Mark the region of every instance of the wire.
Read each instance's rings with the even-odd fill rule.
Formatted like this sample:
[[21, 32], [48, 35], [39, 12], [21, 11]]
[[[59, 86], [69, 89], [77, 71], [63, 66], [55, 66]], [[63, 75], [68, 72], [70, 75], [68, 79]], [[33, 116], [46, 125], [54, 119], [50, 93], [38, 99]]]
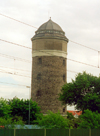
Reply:
[[66, 71], [74, 73], [78, 73], [79, 72], [68, 70], [66, 70]]
[[[20, 58], [8, 55], [0, 53], [0, 56], [12, 59], [17, 59], [17, 60], [26, 62], [31, 63], [31, 61]], [[19, 46], [30, 49], [33, 49], [29, 47], [28, 47], [15, 43], [1, 39], [0, 40], [4, 42], [5, 42]]]
[[[0, 81], [0, 83], [13, 85], [20, 86], [25, 86], [26, 88], [27, 85], [16, 84], [12, 83], [4, 82]], [[68, 70], [67, 69], [68, 72], [77, 73], [79, 72]], [[71, 77], [66, 77], [69, 78], [73, 78]], [[28, 84], [28, 86], [29, 86], [29, 85]]]
[[29, 49], [33, 49], [29, 47], [28, 47], [15, 43], [8, 41], [1, 39], [0, 38], [1, 41], [6, 42], [12, 44], [23, 47]]
[[[14, 59], [19, 59], [17, 60], [22, 61], [30, 63], [33, 61], [31, 61], [19, 58], [16, 57], [3, 54], [0, 53], [0, 57], [1, 56], [9, 58]], [[67, 60], [73, 61], [79, 63], [93, 67], [100, 68], [100, 67], [99, 67], [89, 64], [82, 62], [70, 59], [71, 58], [67, 58]], [[42, 53], [46, 52], [44, 53], [49, 54], [52, 56], [57, 56], [55, 55], [54, 55], [45, 51], [38, 50], [40, 52], [44, 52]], [[3, 55], [4, 55], [5, 56], [3, 56]]]
[[[5, 54], [1, 54], [0, 52], [0, 56], [9, 58], [13, 59], [17, 59], [17, 60], [26, 62], [31, 63], [32, 61], [27, 60], [20, 58], [12, 56], [7, 55]], [[73, 61], [79, 63], [93, 67], [98, 68], [100, 68], [100, 67], [99, 67], [89, 64], [78, 61], [67, 58], [67, 60]], [[42, 53], [46, 52], [44, 53], [49, 54], [52, 56], [56, 56], [57, 55], [52, 55], [52, 54], [45, 51], [37, 50], [40, 52], [44, 52]]]
[[86, 65], [97, 68], [99, 67], [89, 64], [78, 61], [67, 58], [67, 60], [73, 61], [79, 63]]
[[[74, 60], [67, 58], [67, 60], [77, 62], [75, 63], [80, 63], [86, 65], [97, 68], [100, 68], [100, 67], [99, 67], [85, 63]], [[23, 75], [21, 75], [14, 73], [3, 71], [3, 73], [6, 73], [15, 75], [27, 77], [31, 78], [31, 77]], [[69, 70], [65, 70], [70, 72], [79, 73], [74, 71]], [[2, 72], [1, 70], [0, 72]], [[51, 55], [52, 55], [52, 54], [51, 53]]]
[[14, 68], [2, 66], [0, 66], [1, 67], [5, 68], [12, 69], [20, 71], [30, 72], [32, 72], [24, 69], [19, 69], [15, 68], [17, 69]]
[[[1, 39], [0, 40], [4, 42], [5, 42], [19, 46], [30, 49], [32, 49], [32, 48], [25, 46], [15, 43]], [[69, 40], [69, 41], [82, 46], [95, 51], [100, 52], [98, 50], [91, 48], [87, 46], [81, 44], [73, 41], [71, 40]]]
[[13, 18], [6, 15], [0, 13], [0, 15], [13, 20], [23, 24], [34, 28], [36, 29], [38, 27], [33, 26], [23, 22]]
[[[82, 62], [70, 59], [71, 58], [67, 58], [67, 60], [79, 63], [93, 67], [98, 68], [100, 68], [100, 67], [99, 67], [89, 64]], [[37, 50], [40, 52], [45, 52], [46, 54], [50, 54], [52, 56], [57, 56], [55, 55], [54, 55], [45, 51]]]
[[75, 42], [71, 40], [68, 40], [71, 42], [82, 46], [95, 51], [99, 51], [98, 50], [91, 48], [82, 44]]
[[[22, 22], [13, 18], [10, 17], [0, 13], [0, 15], [1, 15], [8, 18], [11, 19], [29, 26], [34, 27], [34, 28], [38, 28], [23, 22]], [[99, 66], [98, 67], [93, 65], [87, 64], [87, 63], [79, 62], [81, 62], [67, 58], [68, 60], [70, 60], [70, 61], [74, 61], [74, 62], [80, 63], [85, 65], [91, 66], [96, 68], [99, 68]], [[17, 45], [22, 47], [24, 47], [29, 49], [32, 49], [30, 47], [27, 47], [16, 43], [10, 42], [5, 40], [6, 40], [0, 39], [1, 41], [7, 42], [12, 44]], [[94, 49], [73, 41], [75, 41], [69, 40], [71, 42], [75, 43], [74, 43], [82, 46], [92, 50], [100, 52], [98, 50]], [[21, 61], [29, 62], [30, 63], [30, 61], [29, 60], [21, 59], [21, 58], [16, 58], [16, 59], [19, 59]], [[15, 59], [15, 57], [13, 56], [6, 55], [6, 57], [13, 57], [13, 59]], [[3, 55], [3, 57], [5, 57], [4, 55], [6, 54], [0, 54], [2, 56]], [[50, 54], [50, 53], [47, 53], [46, 51], [45, 53]], [[40, 51], [40, 52], [44, 52], [44, 51]], [[54, 55], [51, 54], [53, 57]], [[98, 63], [98, 65], [100, 64]], [[55, 55], [56, 56], [56, 55]]]
[[31, 63], [31, 61], [17, 57], [12, 56], [0, 53], [0, 56], [12, 59], [17, 59], [15, 60], [23, 61], [29, 63]]
[[26, 88], [27, 85], [15, 84], [14, 83], [2, 82], [0, 80], [0, 83], [7, 84], [9, 84], [19, 86], [25, 86]]
[[[18, 22], [29, 26], [32, 27], [37, 28], [35, 29], [39, 29], [36, 27], [23, 22], [13, 18], [6, 15], [0, 13], [0, 15], [1, 15], [8, 18]], [[69, 40], [69, 41], [82, 46], [95, 51], [99, 51], [97, 50], [92, 48], [79, 43], [75, 42], [71, 40]]]
[[[3, 70], [4, 71], [0, 71], [1, 73], [5, 73], [14, 75], [26, 77], [31, 78], [31, 77], [23, 75], [21, 75], [14, 73], [6, 71]], [[0, 69], [1, 70], [3, 69]]]
[[[16, 43], [12, 43], [12, 42], [0, 39], [2, 41], [10, 43], [16, 45], [21, 46], [27, 48], [32, 49], [32, 48], [21, 45], [20, 45]], [[96, 66], [88, 64], [81, 62], [69, 59], [67, 60], [69, 60], [83, 64], [88, 65], [94, 67], [96, 67], [97, 68]], [[99, 51], [91, 48], [78, 43], [74, 42], [70, 40], [72, 42], [80, 45], [93, 50], [96, 51], [98, 51], [99, 53]], [[19, 60], [20, 59], [20, 61], [23, 61], [31, 63], [29, 60], [21, 59], [22, 58], [15, 58]], [[51, 54], [49, 53], [44, 51], [38, 50], [40, 52], [45, 52], [47, 54]], [[8, 57], [13, 57], [13, 59], [15, 59], [14, 56], [10, 56], [6, 55], [7, 58]], [[4, 55], [5, 55], [6, 54], [1, 54], [0, 52], [0, 55]], [[98, 67], [99, 69], [99, 61], [98, 63]], [[52, 55], [52, 54], [50, 55], [55, 56], [57, 55]], [[5, 57], [5, 56], [2, 56], [4, 57]], [[99, 60], [99, 59], [98, 58], [98, 60]]]
[[[0, 52], [0, 56], [6, 57], [12, 59], [17, 59], [21, 61], [25, 61], [26, 62], [31, 63], [31, 61], [20, 58], [14, 57], [15, 56], [10, 56], [5, 54], [1, 54]], [[98, 56], [98, 67], [93, 65], [81, 62], [67, 58], [67, 60], [72, 61], [78, 63], [79, 63], [93, 67], [98, 68], [100, 68], [99, 65], [99, 54]], [[1, 15], [8, 18], [23, 24], [34, 28], [38, 28], [33, 26], [18, 20], [8, 16], [4, 15], [0, 13], [0, 15]], [[0, 38], [1, 41], [9, 43], [15, 45], [29, 49], [33, 49], [29, 47], [28, 47], [15, 43], [11, 42], [1, 39]], [[90, 47], [83, 45], [79, 43], [75, 42], [71, 40], [68, 40], [71, 42], [79, 45], [92, 50], [97, 51], [98, 51], [98, 55], [99, 53], [99, 51]], [[8, 72], [4, 72], [4, 73], [16, 75], [21, 76], [27, 77], [29, 76], [19, 75], [14, 73]], [[5, 84], [9, 84], [22, 86], [26, 86], [27, 85], [22, 85], [10, 83], [6, 83], [6, 81]], [[66, 70], [69, 72], [77, 73], [79, 73], [74, 71], [68, 70]], [[24, 71], [26, 70], [16, 69], [19, 70]], [[41, 51], [39, 52], [43, 52], [45, 51]], [[46, 52], [44, 53], [50, 54]], [[4, 82], [0, 82], [0, 83], [4, 83]], [[55, 55], [53, 55], [51, 54], [53, 56]], [[13, 69], [12, 67], [11, 69]], [[1, 70], [0, 72], [2, 72]], [[31, 78], [30, 76], [29, 78]]]

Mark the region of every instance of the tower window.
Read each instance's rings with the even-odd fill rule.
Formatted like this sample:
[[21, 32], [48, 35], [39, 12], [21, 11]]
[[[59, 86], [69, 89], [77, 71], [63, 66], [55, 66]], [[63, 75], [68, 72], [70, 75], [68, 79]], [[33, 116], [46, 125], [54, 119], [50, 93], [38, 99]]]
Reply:
[[39, 96], [41, 96], [41, 90], [38, 90], [36, 93], [37, 98]]
[[63, 76], [63, 80], [65, 83], [65, 73]]
[[38, 58], [38, 64], [42, 64], [42, 58]]
[[37, 80], [41, 80], [41, 74], [40, 72], [37, 76]]
[[64, 67], [66, 65], [65, 60], [64, 58], [63, 63]]
[[65, 112], [65, 106], [63, 109], [63, 112]]

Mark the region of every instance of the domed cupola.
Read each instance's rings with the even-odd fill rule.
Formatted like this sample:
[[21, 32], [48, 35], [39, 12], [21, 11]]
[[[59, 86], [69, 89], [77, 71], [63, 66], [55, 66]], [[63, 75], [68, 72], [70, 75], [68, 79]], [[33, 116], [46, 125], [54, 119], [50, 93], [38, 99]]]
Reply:
[[51, 20], [51, 17], [48, 21], [40, 26], [37, 31], [46, 30], [54, 30], [57, 31], [55, 30], [59, 31], [63, 31], [61, 27], [57, 24]]
[[34, 38], [33, 36], [31, 40], [39, 38], [51, 38], [49, 37], [56, 39], [54, 38], [61, 39], [62, 39], [68, 42], [68, 40], [66, 36], [65, 37], [65, 33], [59, 25], [51, 20], [51, 17], [47, 22], [41, 25], [35, 33], [35, 34]]

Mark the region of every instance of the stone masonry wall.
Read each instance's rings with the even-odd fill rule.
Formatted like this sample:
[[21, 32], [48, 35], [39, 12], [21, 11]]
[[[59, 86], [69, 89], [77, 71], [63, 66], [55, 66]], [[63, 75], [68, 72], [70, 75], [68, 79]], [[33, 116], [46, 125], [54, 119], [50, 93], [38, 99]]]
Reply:
[[60, 111], [60, 113], [64, 113], [63, 111], [63, 107], [58, 99], [58, 95], [60, 91], [62, 86], [66, 83], [66, 58], [54, 56], [43, 56], [37, 57], [39, 56], [32, 58], [32, 80], [31, 85], [32, 83], [31, 94], [32, 100], [37, 102], [40, 107], [41, 107], [42, 111], [42, 113], [46, 113], [49, 109], [50, 110], [54, 112]]

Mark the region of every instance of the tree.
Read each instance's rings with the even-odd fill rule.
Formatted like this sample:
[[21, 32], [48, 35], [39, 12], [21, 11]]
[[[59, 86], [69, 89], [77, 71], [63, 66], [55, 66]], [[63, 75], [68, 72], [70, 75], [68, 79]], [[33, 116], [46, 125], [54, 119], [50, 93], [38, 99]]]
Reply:
[[88, 93], [81, 99], [83, 100], [79, 100], [76, 106], [77, 109], [81, 108], [83, 111], [84, 113], [84, 110], [88, 109], [92, 111], [93, 112], [94, 112], [98, 111], [100, 114], [100, 96], [98, 95], [94, 92], [95, 93]]
[[[15, 97], [16, 98], [12, 98], [14, 99], [8, 101], [10, 106], [11, 106], [11, 115], [12, 117], [17, 116], [18, 116], [22, 117], [24, 122], [27, 124], [28, 124], [29, 114], [29, 100], [28, 99], [26, 100], [21, 99], [21, 100]], [[31, 124], [35, 121], [33, 120], [36, 120], [38, 116], [39, 113], [40, 115], [40, 108], [37, 104], [37, 103], [32, 101], [31, 99], [30, 101], [30, 122]]]
[[67, 83], [63, 86], [60, 94], [59, 95], [59, 100], [62, 101], [63, 104], [74, 105], [76, 106], [76, 109], [81, 110], [84, 112], [84, 110], [89, 109], [92, 111], [96, 111], [97, 110], [100, 114], [100, 76], [98, 77], [94, 76], [90, 74], [88, 74], [85, 72], [81, 73], [83, 74], [79, 73], [80, 74], [76, 75], [75, 80], [71, 80], [73, 81], [69, 83]]
[[39, 126], [41, 126], [45, 128], [51, 128], [49, 129], [54, 128], [60, 128], [58, 129], [63, 128], [69, 128], [69, 121], [62, 116], [61, 117], [60, 113], [54, 113], [50, 111], [49, 112], [48, 110], [47, 115], [43, 116], [40, 117], [42, 118], [38, 118], [36, 122], [37, 122]]
[[97, 112], [93, 112], [89, 110], [85, 110], [84, 113], [85, 114], [80, 115], [81, 122], [79, 123], [79, 127], [77, 128], [86, 128], [91, 129], [89, 128], [93, 129], [96, 128], [100, 128], [100, 114]]
[[6, 119], [10, 117], [11, 110], [11, 106], [9, 104], [8, 106], [8, 101], [6, 99], [0, 98], [0, 117], [2, 117]]

